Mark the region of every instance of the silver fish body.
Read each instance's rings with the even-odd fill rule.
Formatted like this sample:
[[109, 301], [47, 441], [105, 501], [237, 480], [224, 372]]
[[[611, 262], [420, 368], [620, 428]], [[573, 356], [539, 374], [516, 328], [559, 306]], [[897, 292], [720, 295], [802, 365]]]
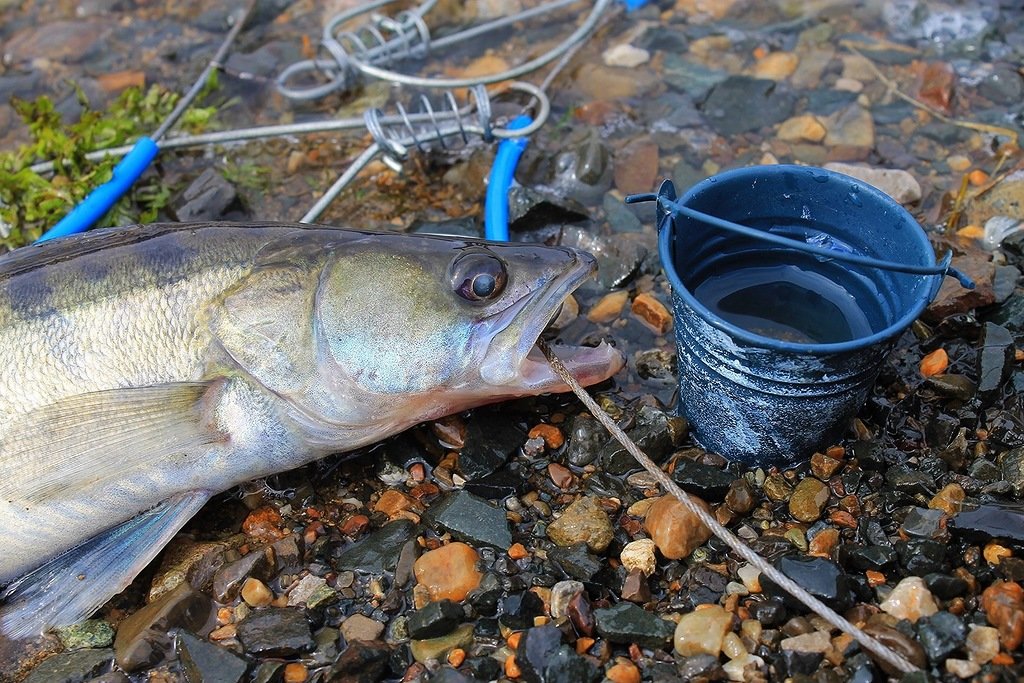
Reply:
[[[567, 389], [531, 348], [562, 301], [595, 269], [592, 256], [571, 249], [277, 224], [141, 225], [61, 240], [20, 250], [0, 260], [0, 586], [7, 585], [0, 611], [0, 630], [16, 638], [82, 619], [126, 585], [211, 495], [247, 481], [299, 466], [332, 453], [360, 448], [425, 420], [512, 397]], [[609, 347], [564, 349], [569, 364], [585, 384], [603, 380], [621, 368], [622, 358]]]

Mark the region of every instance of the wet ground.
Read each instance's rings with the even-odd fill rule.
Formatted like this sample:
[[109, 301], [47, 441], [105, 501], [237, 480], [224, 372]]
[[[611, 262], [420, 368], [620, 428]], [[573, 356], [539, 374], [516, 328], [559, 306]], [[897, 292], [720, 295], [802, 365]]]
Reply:
[[[602, 261], [599, 280], [578, 295], [579, 315], [551, 335], [571, 342], [610, 340], [630, 359], [626, 369], [592, 393], [683, 487], [706, 500], [722, 522], [836, 609], [940, 680], [1018, 681], [1024, 655], [1024, 403], [1020, 400], [1024, 291], [1019, 287], [1024, 209], [1024, 163], [1018, 144], [1024, 121], [1024, 12], [1015, 3], [770, 3], [667, 0], [606, 22], [548, 89], [554, 110], [520, 162], [512, 199], [513, 239], [569, 243], [594, 251]], [[0, 679], [42, 681], [600, 680], [884, 680], [891, 674], [845, 636], [788, 600], [667, 503], [655, 503], [659, 490], [571, 397], [555, 396], [475, 411], [415, 429], [355, 459], [340, 457], [216, 498], [135, 584], [83, 625], [27, 645], [1, 644]], [[725, 169], [773, 163], [835, 164], [896, 197], [978, 286], [968, 293], [950, 280], [888, 358], [864, 408], [839, 441], [793, 469], [747, 467], [703, 451], [677, 417], [674, 342], [666, 310], [671, 294], [658, 262], [652, 206], [621, 201], [671, 178], [680, 190]], [[82, 114], [74, 83], [100, 110], [130, 83], [185, 89], [221, 41], [232, 5], [221, 3], [56, 2], [44, 6], [0, 0], [0, 150], [12, 150], [30, 138], [8, 101], [48, 95], [68, 122]], [[172, 194], [162, 217], [297, 220], [371, 139], [362, 133], [308, 135], [163, 153], [147, 178]], [[272, 83], [286, 64], [313, 55], [322, 24], [337, 7], [262, 1], [226, 63], [219, 87], [200, 104], [219, 108], [212, 127], [220, 129], [344, 116], [412, 100], [410, 91], [376, 83], [309, 103], [290, 102]], [[413, 154], [400, 174], [377, 162], [331, 205], [320, 221], [339, 225], [478, 234], [493, 146], [473, 139], [455, 150]], [[405, 71], [450, 76], [495, 71], [558, 42], [586, 9], [582, 7], [425, 60], [400, 63]], [[439, 33], [508, 9], [482, 0], [437, 7], [426, 19]], [[525, 78], [539, 84], [546, 68]]]

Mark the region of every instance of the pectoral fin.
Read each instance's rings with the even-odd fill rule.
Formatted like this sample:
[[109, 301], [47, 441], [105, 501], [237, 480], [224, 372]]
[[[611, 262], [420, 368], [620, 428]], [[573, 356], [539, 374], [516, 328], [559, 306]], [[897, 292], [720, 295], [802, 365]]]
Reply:
[[72, 397], [29, 414], [8, 429], [0, 447], [11, 476], [0, 482], [0, 498], [11, 502], [38, 503], [132, 471], [170, 457], [184, 457], [223, 438], [203, 416], [202, 400], [211, 383], [173, 383], [161, 385], [95, 392]]
[[175, 496], [122, 524], [112, 528], [67, 551], [8, 586], [0, 597], [0, 631], [15, 639], [31, 637], [51, 628], [73, 624], [85, 619], [108, 600], [129, 585], [134, 578], [162, 549], [182, 526], [202, 507], [211, 494], [205, 491], [193, 491]]

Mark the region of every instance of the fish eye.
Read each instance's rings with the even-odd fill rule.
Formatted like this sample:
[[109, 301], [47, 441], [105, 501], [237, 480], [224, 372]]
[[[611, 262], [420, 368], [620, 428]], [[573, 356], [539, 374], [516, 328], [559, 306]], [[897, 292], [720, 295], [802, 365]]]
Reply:
[[507, 284], [507, 273], [504, 262], [492, 253], [485, 251], [470, 251], [455, 258], [450, 269], [452, 288], [460, 297], [474, 303], [487, 301], [499, 296]]

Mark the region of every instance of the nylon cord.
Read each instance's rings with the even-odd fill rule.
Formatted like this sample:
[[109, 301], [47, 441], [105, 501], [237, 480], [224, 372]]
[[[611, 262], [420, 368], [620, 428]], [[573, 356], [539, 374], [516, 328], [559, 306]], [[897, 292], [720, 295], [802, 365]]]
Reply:
[[537, 344], [551, 366], [581, 400], [591, 413], [627, 450], [637, 461], [665, 490], [676, 498], [720, 539], [763, 574], [833, 626], [849, 634], [864, 648], [905, 674], [920, 671], [902, 655], [887, 647], [827, 606], [765, 560], [692, 500], [669, 476], [650, 459], [591, 397], [575, 379], [545, 341], [539, 339]]

